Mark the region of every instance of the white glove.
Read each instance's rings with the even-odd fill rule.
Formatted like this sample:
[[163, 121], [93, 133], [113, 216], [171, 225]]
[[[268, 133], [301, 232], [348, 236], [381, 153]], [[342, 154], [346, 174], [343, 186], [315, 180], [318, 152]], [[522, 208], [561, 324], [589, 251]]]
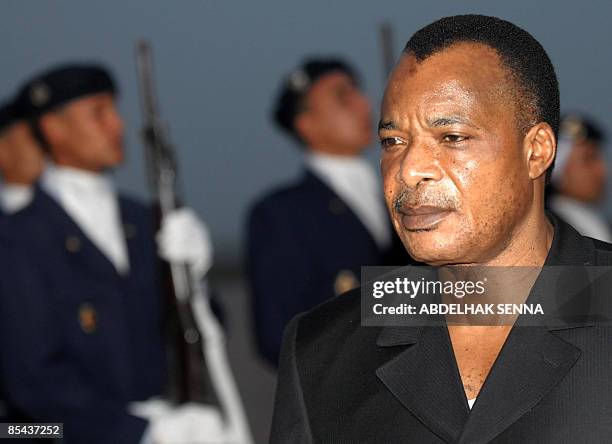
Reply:
[[228, 443], [228, 438], [219, 411], [214, 407], [193, 403], [189, 403], [173, 409], [169, 412], [152, 418], [150, 422], [150, 436], [154, 444], [223, 444]]
[[208, 230], [204, 224], [191, 208], [181, 208], [170, 213], [162, 219], [160, 229], [156, 236], [159, 257], [171, 263], [187, 263], [191, 268], [193, 278], [197, 280], [202, 279], [212, 265], [213, 249]]
[[151, 398], [145, 401], [132, 402], [128, 406], [128, 411], [131, 415], [139, 417], [150, 421], [154, 418], [167, 414], [173, 410], [173, 406], [169, 403], [159, 398]]

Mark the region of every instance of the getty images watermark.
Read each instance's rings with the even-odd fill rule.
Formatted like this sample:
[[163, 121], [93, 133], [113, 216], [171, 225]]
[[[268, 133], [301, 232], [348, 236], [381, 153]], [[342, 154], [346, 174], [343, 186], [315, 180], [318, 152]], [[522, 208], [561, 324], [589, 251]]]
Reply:
[[440, 295], [447, 300], [457, 299], [457, 302], [433, 303], [422, 304], [402, 303], [396, 305], [388, 306], [381, 302], [373, 304], [373, 313], [378, 315], [425, 314], [449, 314], [456, 315], [463, 314], [470, 315], [477, 314], [481, 315], [488, 314], [510, 315], [519, 314], [545, 314], [541, 303], [471, 303], [462, 301], [465, 296], [481, 296], [485, 294], [487, 278], [475, 281], [458, 280], [454, 281], [430, 281], [423, 278], [416, 281], [405, 278], [396, 277], [393, 281], [383, 280], [374, 281], [372, 296], [378, 299], [382, 298], [386, 295], [402, 295], [410, 299], [414, 299], [419, 295], [429, 296]]
[[396, 326], [439, 325], [443, 324], [491, 326], [507, 325], [550, 326], [578, 323], [606, 323], [612, 326], [612, 267], [558, 267], [503, 267], [463, 266], [423, 267], [362, 267], [361, 305], [362, 326]]

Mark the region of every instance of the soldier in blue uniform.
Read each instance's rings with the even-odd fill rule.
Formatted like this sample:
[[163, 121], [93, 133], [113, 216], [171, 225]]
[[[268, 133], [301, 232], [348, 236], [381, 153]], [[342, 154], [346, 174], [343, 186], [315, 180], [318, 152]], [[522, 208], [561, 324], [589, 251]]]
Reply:
[[261, 198], [252, 208], [248, 219], [247, 236], [248, 273], [251, 289], [258, 347], [262, 356], [273, 365], [277, 363], [284, 326], [293, 316], [359, 285], [360, 266], [403, 265], [411, 260], [393, 232], [383, 203], [382, 188], [375, 172], [360, 154], [372, 143], [373, 136], [370, 104], [359, 88], [356, 72], [340, 59], [309, 59], [293, 71], [283, 83], [274, 112], [274, 120], [303, 149], [305, 168], [302, 176], [295, 183], [281, 186]]
[[604, 148], [606, 144], [606, 135], [596, 122], [586, 115], [574, 112], [561, 118], [555, 165], [547, 191], [546, 196], [548, 208], [564, 220], [572, 225], [582, 235], [607, 242], [612, 242], [612, 230], [596, 206], [604, 196], [607, 173]]
[[[123, 122], [116, 108], [114, 83], [106, 69], [92, 65], [70, 65], [52, 69], [27, 82], [16, 99], [16, 107], [31, 119], [33, 131], [48, 155], [49, 164], [35, 189], [33, 201], [27, 208], [11, 217], [0, 237], [0, 247], [11, 253], [1, 255], [3, 275], [0, 280], [0, 326], [2, 378], [13, 418], [31, 421], [63, 422], [65, 443], [98, 443], [181, 442], [180, 429], [211, 422], [206, 409], [190, 406], [188, 411], [165, 406], [152, 414], [158, 404], [154, 397], [162, 395], [166, 381], [165, 357], [161, 337], [161, 305], [158, 258], [189, 263], [196, 277], [202, 277], [210, 265], [210, 246], [205, 228], [190, 210], [179, 210], [163, 220], [160, 233], [154, 233], [153, 216], [148, 207], [116, 192], [106, 172], [123, 160]], [[135, 401], [141, 401], [138, 409], [133, 408]]]

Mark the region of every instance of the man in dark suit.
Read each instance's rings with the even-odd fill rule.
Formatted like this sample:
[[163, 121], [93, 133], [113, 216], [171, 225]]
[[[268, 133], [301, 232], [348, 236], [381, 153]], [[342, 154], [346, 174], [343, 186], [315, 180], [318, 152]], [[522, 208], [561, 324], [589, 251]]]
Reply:
[[289, 75], [282, 87], [275, 109], [275, 122], [303, 147], [306, 168], [301, 179], [293, 184], [278, 188], [260, 199], [252, 208], [248, 222], [247, 244], [248, 275], [251, 287], [257, 342], [261, 355], [276, 367], [284, 326], [293, 316], [358, 285], [360, 277], [360, 267], [364, 265], [404, 265], [409, 260], [399, 241], [393, 234], [384, 205], [377, 176], [361, 155], [372, 141], [371, 105], [359, 89], [355, 71], [344, 62], [334, 59], [312, 59], [306, 61]]
[[27, 208], [7, 219], [0, 244], [8, 254], [1, 254], [3, 275], [0, 280], [0, 349], [1, 375], [12, 418], [30, 421], [64, 422], [64, 441], [71, 443], [100, 443], [215, 442], [223, 432], [218, 410], [200, 405], [172, 406], [157, 399], [166, 389], [166, 358], [162, 342], [162, 306], [159, 259], [190, 264], [194, 281], [201, 279], [210, 265], [210, 246], [205, 228], [187, 208], [167, 214], [156, 234], [152, 209], [115, 191], [107, 172], [123, 160], [123, 121], [116, 108], [114, 80], [101, 66], [76, 64], [59, 66], [34, 77], [22, 89], [15, 104], [31, 121], [33, 130], [48, 155], [49, 163], [35, 189], [33, 201]]
[[[612, 330], [609, 324], [595, 323], [581, 316], [567, 321], [525, 326], [521, 322], [533, 319], [522, 315], [510, 325], [460, 325], [427, 323], [423, 325], [362, 327], [360, 291], [354, 290], [293, 319], [285, 331], [271, 442], [450, 443], [595, 443], [609, 441], [612, 431]], [[519, 267], [566, 266], [566, 278], [589, 265], [609, 265], [612, 260], [612, 246], [580, 236], [572, 227], [544, 212], [544, 188], [553, 164], [559, 119], [559, 91], [553, 67], [543, 47], [526, 31], [498, 18], [469, 15], [443, 18], [413, 34], [391, 76], [383, 100], [379, 130], [382, 148], [381, 163], [386, 201], [394, 226], [412, 257], [425, 263], [440, 266], [470, 265]], [[547, 298], [558, 303], [564, 287], [551, 287], [539, 277], [534, 286], [525, 290], [522, 301], [534, 302]], [[609, 286], [598, 301], [605, 305], [609, 299]], [[566, 301], [581, 305], [582, 299]]]

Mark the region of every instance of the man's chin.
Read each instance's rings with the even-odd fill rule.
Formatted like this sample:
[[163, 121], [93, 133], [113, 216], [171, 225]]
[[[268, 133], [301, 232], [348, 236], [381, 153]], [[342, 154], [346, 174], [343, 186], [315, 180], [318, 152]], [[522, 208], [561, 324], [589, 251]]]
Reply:
[[120, 165], [124, 160], [124, 154], [122, 150], [118, 151], [116, 151], [111, 159], [109, 159], [108, 165], [109, 169]]
[[452, 263], [456, 263], [461, 256], [458, 245], [453, 240], [453, 236], [451, 235], [433, 231], [418, 231], [414, 232], [404, 232], [401, 237], [404, 245], [411, 257], [417, 261], [431, 265], [442, 265]]

